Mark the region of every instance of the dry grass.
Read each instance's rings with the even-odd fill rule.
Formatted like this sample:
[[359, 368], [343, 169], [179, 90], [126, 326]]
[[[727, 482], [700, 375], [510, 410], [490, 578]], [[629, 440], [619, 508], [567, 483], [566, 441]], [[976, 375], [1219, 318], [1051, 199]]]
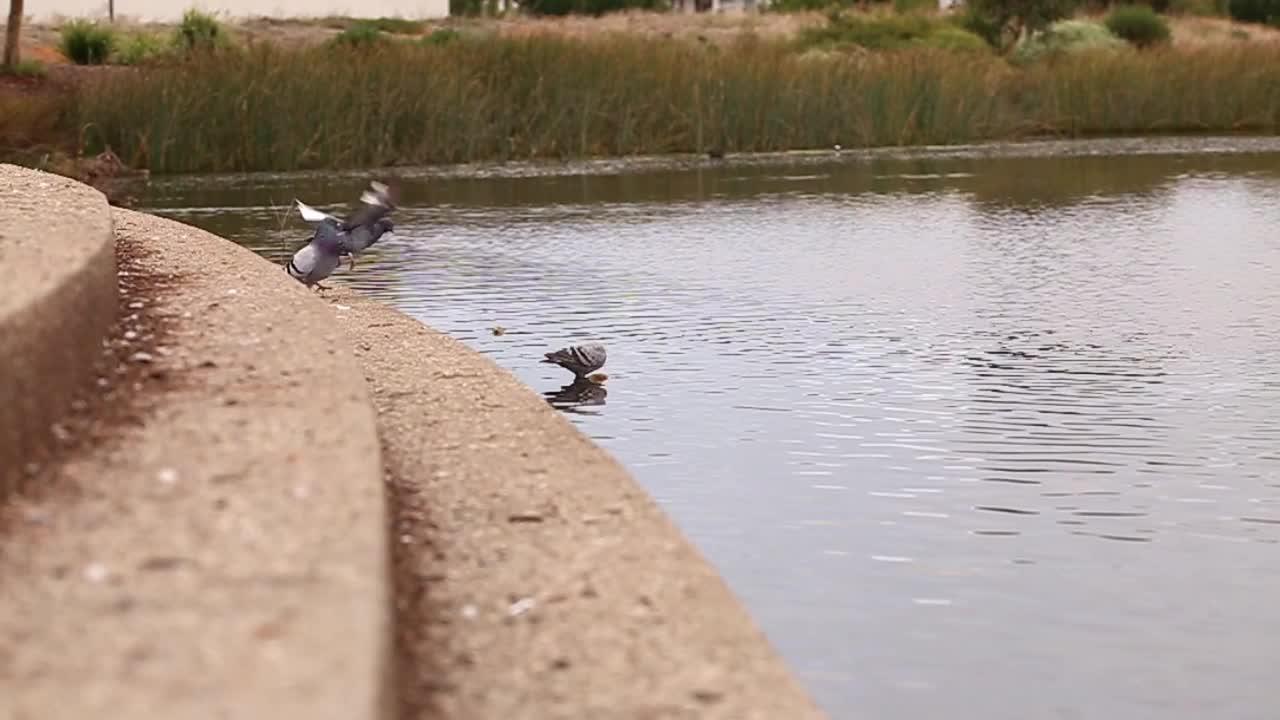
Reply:
[[458, 42], [441, 47], [395, 42], [372, 50], [254, 48], [245, 54], [203, 57], [180, 67], [125, 73], [84, 86], [77, 112], [91, 151], [108, 144], [129, 164], [161, 171], [274, 170], [691, 152], [758, 152], [817, 148], [956, 143], [1043, 133], [1065, 135], [1280, 129], [1280, 44], [1248, 44], [1139, 52], [1130, 50], [1083, 53], [1017, 70], [996, 56], [966, 56], [930, 49], [880, 53], [796, 52], [784, 43], [742, 37], [729, 46], [624, 35], [581, 40], [542, 36]]
[[[805, 29], [823, 25], [822, 13], [754, 14], [733, 13], [715, 14], [690, 14], [631, 11], [609, 14], [602, 17], [529, 18], [525, 17], [487, 19], [454, 18], [424, 21], [421, 33], [425, 35], [444, 26], [480, 36], [518, 37], [547, 35], [586, 38], [612, 33], [669, 38], [701, 38], [713, 43], [726, 44], [746, 33], [769, 39], [791, 39]], [[338, 34], [344, 25], [343, 18], [299, 19], [249, 18], [235, 21], [228, 26], [233, 35], [245, 43], [271, 42], [286, 47], [299, 47], [323, 43]], [[1234, 44], [1243, 41], [1280, 42], [1280, 30], [1234, 22], [1224, 18], [1170, 17], [1174, 46], [1186, 47], [1210, 44]], [[47, 63], [63, 61], [58, 50], [58, 26], [37, 23], [24, 29], [24, 53]], [[145, 33], [170, 36], [175, 25], [155, 23], [139, 24], [121, 20], [115, 24], [122, 34]], [[1100, 22], [1102, 16], [1089, 18]]]

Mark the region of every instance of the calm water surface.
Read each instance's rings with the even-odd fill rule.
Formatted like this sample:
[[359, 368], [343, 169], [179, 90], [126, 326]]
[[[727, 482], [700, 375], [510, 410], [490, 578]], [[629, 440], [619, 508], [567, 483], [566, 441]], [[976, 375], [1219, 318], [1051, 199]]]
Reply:
[[[1280, 691], [1272, 678], [1280, 658], [1280, 148], [1267, 142], [1169, 140], [721, 163], [696, 161], [403, 171], [399, 234], [339, 278], [484, 351], [540, 392], [556, 394], [568, 374], [537, 362], [543, 350], [596, 339], [609, 346], [607, 396], [566, 410], [577, 425], [627, 465], [720, 570], [832, 717], [1268, 719], [1280, 713]], [[154, 185], [145, 208], [214, 230], [279, 260], [308, 227], [278, 210], [294, 197], [339, 211], [357, 196], [362, 175], [178, 178]]]

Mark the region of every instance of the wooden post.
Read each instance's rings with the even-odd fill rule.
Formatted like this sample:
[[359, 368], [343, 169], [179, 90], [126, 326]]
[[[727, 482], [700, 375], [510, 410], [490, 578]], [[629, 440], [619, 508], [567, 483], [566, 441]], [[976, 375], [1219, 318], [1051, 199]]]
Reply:
[[114, 23], [114, 0], [108, 0], [108, 5], [109, 21]]
[[10, 0], [10, 4], [4, 50], [3, 66], [7, 68], [15, 68], [20, 60], [20, 51], [19, 47], [21, 26], [23, 17], [23, 0]]

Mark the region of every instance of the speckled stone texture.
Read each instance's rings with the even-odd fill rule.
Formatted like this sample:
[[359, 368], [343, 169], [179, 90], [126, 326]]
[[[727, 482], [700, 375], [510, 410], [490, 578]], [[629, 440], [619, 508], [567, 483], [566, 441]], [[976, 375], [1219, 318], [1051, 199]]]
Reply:
[[824, 717], [719, 577], [654, 502], [615, 461], [526, 386], [482, 355], [402, 314], [342, 288], [328, 294], [336, 323], [350, 335], [372, 392], [393, 508], [397, 620], [403, 719], [643, 719], [806, 720]]
[[85, 185], [54, 175], [6, 164], [0, 165], [0, 499], [16, 488], [29, 462], [52, 444], [51, 426], [66, 410], [74, 393], [90, 380], [90, 368], [116, 312], [116, 284], [114, 248], [108, 203], [102, 194]]
[[69, 449], [0, 508], [0, 719], [9, 720], [156, 719], [354, 720], [392, 717], [391, 613], [384, 491], [375, 419], [360, 367], [331, 311], [279, 268], [224, 240], [179, 223], [117, 209], [114, 224], [120, 249], [123, 319], [110, 343], [118, 366], [102, 368], [102, 393], [126, 390], [105, 408], [86, 403], [85, 418], [66, 424], [69, 447], [80, 434], [91, 439]]

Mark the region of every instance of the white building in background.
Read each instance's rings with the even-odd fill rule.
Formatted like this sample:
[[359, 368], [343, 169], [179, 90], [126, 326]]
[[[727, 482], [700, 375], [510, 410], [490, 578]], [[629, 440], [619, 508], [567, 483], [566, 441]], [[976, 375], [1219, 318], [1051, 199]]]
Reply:
[[[442, 18], [448, 15], [448, 0], [190, 0], [113, 0], [115, 17], [121, 19], [162, 22], [178, 20], [187, 9], [194, 8], [226, 18], [265, 17], [283, 18], [340, 16], [349, 17], [402, 17], [410, 19]], [[29, 0], [24, 10], [36, 23], [71, 17], [104, 18], [108, 16], [108, 0]]]

